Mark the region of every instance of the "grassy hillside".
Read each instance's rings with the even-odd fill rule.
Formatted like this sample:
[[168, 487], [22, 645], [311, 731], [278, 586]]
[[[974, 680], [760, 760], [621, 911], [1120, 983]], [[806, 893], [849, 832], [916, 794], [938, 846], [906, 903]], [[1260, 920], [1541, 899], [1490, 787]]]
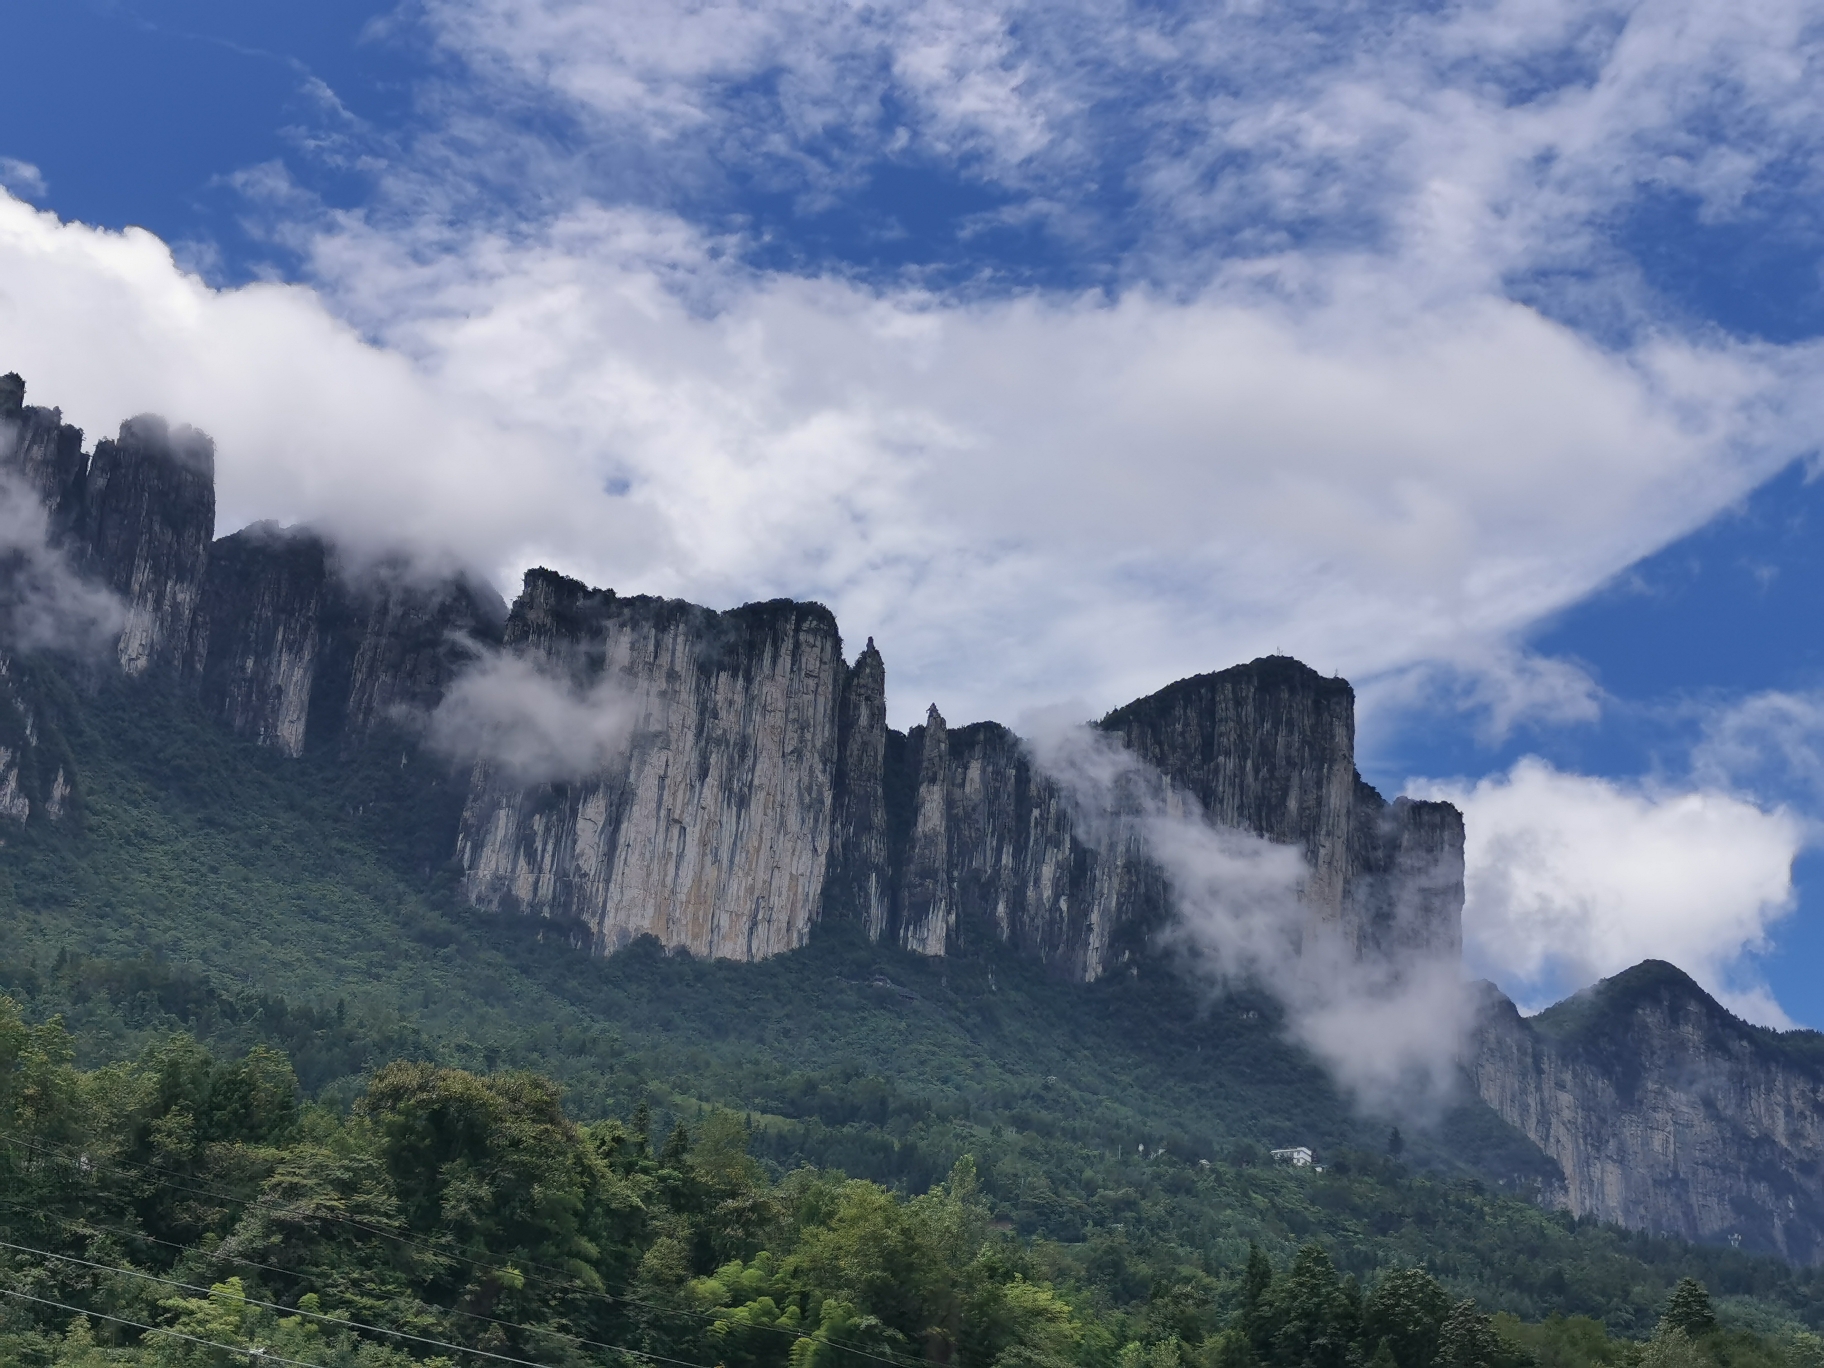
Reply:
[[[1093, 987], [1054, 983], [1013, 958], [932, 963], [825, 928], [807, 950], [756, 966], [693, 961], [644, 944], [605, 962], [575, 952], [562, 928], [483, 916], [458, 905], [444, 864], [460, 785], [403, 747], [349, 767], [326, 755], [291, 762], [233, 739], [181, 700], [118, 682], [80, 693], [41, 668], [33, 680], [43, 727], [56, 729], [79, 770], [79, 802], [63, 824], [35, 824], [0, 845], [0, 986], [36, 1021], [62, 1014], [85, 1066], [136, 1055], [181, 1030], [232, 1056], [264, 1042], [287, 1052], [308, 1092], [346, 1107], [387, 1060], [415, 1057], [479, 1072], [531, 1068], [558, 1080], [573, 1117], [627, 1117], [644, 1104], [660, 1131], [723, 1107], [751, 1122], [751, 1149], [776, 1175], [806, 1162], [921, 1192], [972, 1154], [992, 1220], [1133, 1299], [1176, 1269], [1234, 1270], [1254, 1240], [1282, 1259], [1306, 1239], [1321, 1239], [1341, 1268], [1358, 1273], [1423, 1259], [1455, 1290], [1534, 1319], [1554, 1311], [1593, 1315], [1630, 1334], [1650, 1327], [1670, 1283], [1692, 1271], [1751, 1318], [1818, 1323], [1824, 1310], [1814, 1278], [1729, 1250], [1701, 1250], [1576, 1222], [1523, 1200], [1538, 1155], [1482, 1106], [1464, 1106], [1434, 1129], [1409, 1129], [1401, 1156], [1389, 1156], [1389, 1122], [1354, 1115], [1317, 1065], [1283, 1041], [1271, 1003], [1233, 997], [1212, 1003], [1161, 967]], [[1307, 1143], [1331, 1163], [1322, 1176], [1271, 1165], [1266, 1147]]]

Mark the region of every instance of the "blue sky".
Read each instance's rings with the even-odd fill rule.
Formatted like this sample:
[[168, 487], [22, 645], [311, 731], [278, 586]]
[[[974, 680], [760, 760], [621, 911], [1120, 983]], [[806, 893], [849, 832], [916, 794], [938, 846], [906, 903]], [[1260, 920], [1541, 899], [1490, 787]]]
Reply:
[[1471, 960], [1530, 1005], [1653, 953], [1677, 960], [1758, 1019], [1824, 1026], [1824, 867], [1814, 830], [1824, 807], [1823, 487], [1809, 479], [1824, 424], [1824, 152], [1818, 10], [1772, 0], [1745, 13], [1703, 0], [1561, 6], [1542, 0], [1370, 7], [917, 1], [879, 9], [821, 0], [655, 5], [526, 0], [249, 4], [242, 0], [59, 0], [8, 17], [18, 63], [0, 94], [0, 155], [11, 202], [0, 231], [0, 363], [95, 432], [144, 407], [199, 423], [221, 443], [224, 520], [310, 518], [349, 542], [477, 563], [505, 586], [537, 560], [616, 586], [728, 603], [781, 593], [830, 601], [851, 637], [880, 639], [901, 725], [935, 699], [953, 722], [1079, 699], [1087, 714], [1186, 673], [1281, 648], [1358, 682], [1364, 771], [1383, 789], [1450, 794], [1472, 818]]

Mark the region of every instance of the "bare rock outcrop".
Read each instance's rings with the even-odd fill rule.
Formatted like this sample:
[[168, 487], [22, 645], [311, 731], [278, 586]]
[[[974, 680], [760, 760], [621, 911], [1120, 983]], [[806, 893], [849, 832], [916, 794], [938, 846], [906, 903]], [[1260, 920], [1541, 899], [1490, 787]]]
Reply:
[[1824, 1035], [1809, 1031], [1777, 1032], [1750, 1025], [1729, 1013], [1680, 970], [1665, 962], [1647, 961], [1529, 1019], [1487, 984], [1470, 1071], [1481, 1099], [1561, 1166], [1564, 1187], [1548, 1196], [1577, 1214], [1697, 1241], [1726, 1242], [1808, 1264], [1824, 1263]]
[[[1460, 952], [1464, 837], [1460, 814], [1446, 803], [1385, 802], [1354, 770], [1354, 697], [1350, 686], [1284, 657], [1272, 657], [1184, 680], [1111, 713], [1098, 725], [1209, 821], [1299, 848], [1310, 870], [1303, 902], [1363, 954], [1453, 956]], [[1072, 804], [1013, 732], [992, 722], [951, 729], [933, 707], [924, 726], [889, 740], [885, 807], [891, 815], [880, 882], [891, 891], [886, 920], [868, 914], [873, 935], [936, 956], [989, 936], [1044, 962], [1063, 977], [1093, 981], [1140, 953], [1170, 917], [1170, 888], [1135, 831], [1083, 832]], [[840, 892], [860, 885], [850, 872]]]
[[803, 945], [820, 908], [831, 843], [844, 664], [834, 618], [823, 607], [777, 600], [719, 613], [680, 602], [646, 597], [624, 598], [544, 570], [534, 570], [507, 623], [505, 646], [567, 686], [584, 690], [627, 716], [627, 744], [611, 764], [591, 772], [528, 785], [485, 756], [476, 767], [457, 845], [467, 894], [478, 905], [578, 921], [604, 952], [650, 933], [668, 946], [721, 958], [758, 959]]

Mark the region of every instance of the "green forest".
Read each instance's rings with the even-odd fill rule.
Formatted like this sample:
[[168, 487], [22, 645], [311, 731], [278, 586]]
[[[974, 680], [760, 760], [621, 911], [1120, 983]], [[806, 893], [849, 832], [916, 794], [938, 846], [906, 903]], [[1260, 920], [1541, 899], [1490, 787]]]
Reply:
[[[578, 930], [464, 908], [439, 852], [460, 787], [410, 748], [289, 760], [232, 738], [183, 701], [138, 684], [71, 684], [42, 666], [18, 663], [45, 740], [79, 776], [69, 817], [7, 835], [0, 860], [0, 1363], [585, 1364], [1059, 1363], [1094, 1368], [1635, 1364], [1823, 1367], [1824, 1281], [1773, 1259], [1580, 1221], [1539, 1203], [1540, 1155], [1478, 1103], [1402, 1118], [1346, 1096], [1286, 1038], [1272, 1002], [1187, 981], [1164, 962], [1094, 986], [1057, 982], [1011, 956], [927, 961], [827, 924], [804, 950], [756, 965], [696, 961], [644, 942], [605, 960], [578, 950]], [[1323, 1171], [1273, 1163], [1269, 1148], [1312, 1146]]]
[[[27, 1026], [10, 1002], [0, 1007], [0, 1298], [0, 1356], [18, 1365], [286, 1363], [383, 1367], [419, 1361], [575, 1365], [630, 1361], [755, 1368], [922, 1362], [1005, 1368], [1510, 1368], [1637, 1364], [1645, 1368], [1820, 1368], [1824, 1341], [1793, 1324], [1771, 1333], [1721, 1325], [1707, 1291], [1689, 1276], [1674, 1286], [1645, 1342], [1614, 1337], [1599, 1319], [1553, 1315], [1531, 1324], [1457, 1296], [1421, 1260], [1385, 1267], [1363, 1283], [1312, 1240], [1278, 1263], [1255, 1244], [1238, 1264], [1128, 1236], [1122, 1221], [1082, 1242], [1024, 1238], [995, 1217], [972, 1155], [915, 1196], [831, 1170], [799, 1165], [777, 1175], [753, 1156], [754, 1119], [718, 1108], [654, 1141], [650, 1110], [581, 1124], [568, 1117], [552, 1081], [524, 1071], [486, 1075], [404, 1060], [381, 1067], [348, 1110], [303, 1101], [289, 1061], [265, 1045], [223, 1061], [180, 1034], [128, 1063], [80, 1071], [61, 1023]], [[1246, 1173], [1178, 1164], [1188, 1192], [1220, 1185], [1235, 1200], [1255, 1196]]]

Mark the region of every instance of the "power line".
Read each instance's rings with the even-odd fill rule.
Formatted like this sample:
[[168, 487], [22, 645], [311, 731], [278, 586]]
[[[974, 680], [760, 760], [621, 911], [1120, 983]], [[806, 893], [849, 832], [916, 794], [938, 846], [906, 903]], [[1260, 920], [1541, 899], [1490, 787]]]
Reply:
[[[189, 1193], [309, 1220], [336, 1222], [381, 1238], [389, 1239], [439, 1259], [446, 1259], [479, 1269], [492, 1270], [491, 1264], [454, 1252], [440, 1250], [414, 1238], [333, 1213], [275, 1204], [260, 1206], [258, 1197], [249, 1198], [216, 1189], [169, 1181], [165, 1185]], [[554, 1282], [550, 1277], [534, 1280], [549, 1289], [669, 1314], [716, 1322], [713, 1314], [659, 1304], [579, 1286], [570, 1282]], [[824, 1342], [846, 1352], [896, 1368], [907, 1368], [916, 1361], [901, 1357], [884, 1355], [841, 1340], [829, 1339]], [[43, 1153], [76, 1152], [83, 1161], [94, 1162], [71, 1146], [36, 1143], [10, 1132], [0, 1132], [0, 1139]], [[115, 1158], [104, 1162], [113, 1167], [135, 1169], [149, 1173], [185, 1176], [168, 1167]], [[525, 1267], [557, 1275], [563, 1271], [530, 1259], [523, 1261]], [[757, 1328], [798, 1338], [801, 1333], [781, 1326], [751, 1326]]]
[[[458, 1308], [436, 1306], [416, 1298], [388, 1297], [385, 1302], [403, 1308], [458, 1316], [505, 1328], [567, 1341], [578, 1346], [619, 1352], [656, 1362], [676, 1365], [680, 1368], [705, 1368], [701, 1365], [619, 1345], [608, 1344], [547, 1327], [528, 1325]], [[289, 1269], [116, 1227], [110, 1227], [39, 1212], [71, 1230], [109, 1234], [145, 1241], [217, 1261], [280, 1274], [303, 1281], [312, 1275], [323, 1277], [324, 1269]], [[23, 1204], [0, 1201], [0, 1205], [19, 1210], [33, 1210]], [[135, 1271], [109, 1264], [110, 1270], [140, 1277]], [[43, 1252], [44, 1256], [80, 1262], [71, 1256]], [[196, 1285], [174, 1284], [200, 1290]], [[702, 1314], [681, 1310], [681, 1314]]]
[[[292, 1308], [248, 1296], [236, 1293], [236, 1299], [248, 1305], [299, 1316], [349, 1329], [385, 1335], [436, 1348], [448, 1349], [526, 1368], [548, 1368], [532, 1361], [395, 1330], [370, 1325], [300, 1308]], [[213, 1296], [214, 1290], [145, 1272], [1, 1241], [0, 1248], [144, 1280], [166, 1286]], [[690, 1368], [704, 1368], [700, 1364]]]
[[1, 1286], [0, 1294], [26, 1301], [130, 1327], [148, 1333], [158, 1334], [195, 1344], [219, 1349], [263, 1363], [286, 1365], [290, 1368], [322, 1368], [322, 1365], [284, 1357], [263, 1349], [238, 1347], [157, 1326], [148, 1325], [121, 1317], [70, 1305]]

